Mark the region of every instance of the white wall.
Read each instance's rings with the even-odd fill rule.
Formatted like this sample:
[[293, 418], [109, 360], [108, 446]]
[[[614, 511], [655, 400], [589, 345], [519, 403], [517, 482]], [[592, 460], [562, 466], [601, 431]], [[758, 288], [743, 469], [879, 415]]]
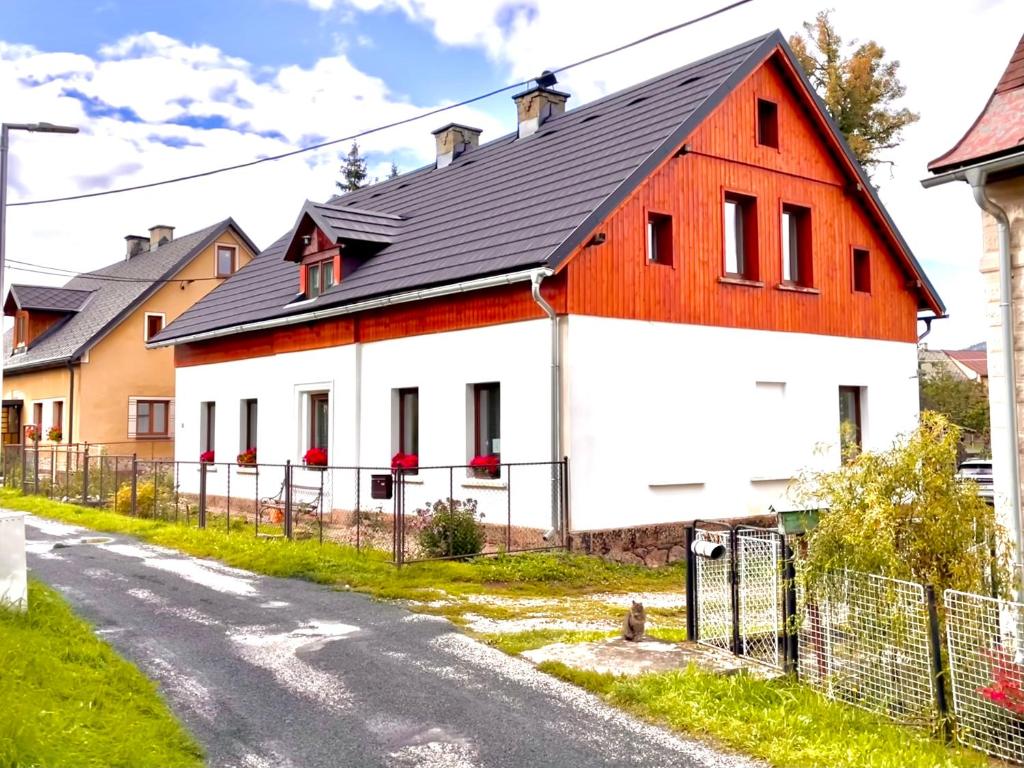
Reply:
[[[838, 466], [839, 417], [838, 386], [862, 386], [864, 446], [868, 450], [888, 447], [899, 434], [913, 430], [919, 417], [916, 344], [798, 334], [574, 316], [568, 319], [566, 359], [570, 435], [572, 527], [579, 530], [765, 513], [770, 503], [778, 509], [793, 508], [785, 493], [790, 479], [804, 468]], [[782, 401], [781, 412], [767, 412], [755, 405]]]

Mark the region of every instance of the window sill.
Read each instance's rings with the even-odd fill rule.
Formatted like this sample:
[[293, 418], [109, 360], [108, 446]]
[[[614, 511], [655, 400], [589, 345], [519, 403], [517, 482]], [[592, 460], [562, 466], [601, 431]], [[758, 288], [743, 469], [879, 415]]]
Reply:
[[776, 482], [783, 481], [787, 482], [792, 480], [795, 476], [794, 472], [778, 471], [776, 472], [765, 472], [755, 475], [750, 478], [750, 483]]
[[[216, 465], [210, 464], [206, 469], [207, 474], [217, 473], [218, 469]], [[197, 473], [201, 473], [203, 468], [204, 467], [200, 466], [196, 468]]]
[[142, 441], [146, 440], [151, 441], [164, 441], [172, 439], [170, 435], [144, 435], [136, 434], [134, 439], [137, 441]]
[[678, 487], [697, 487], [705, 485], [705, 481], [697, 479], [684, 479], [679, 480], [667, 479], [663, 479], [649, 482], [648, 487], [654, 489], [660, 489]]
[[765, 287], [763, 281], [752, 280], [738, 276], [728, 275], [718, 277], [718, 282], [722, 284], [761, 288]]
[[820, 290], [816, 288], [790, 283], [780, 283], [776, 286], [776, 290], [780, 290], [813, 295], [820, 295]]
[[238, 465], [237, 468], [236, 473], [240, 475], [257, 475], [259, 471], [257, 467], [248, 465]]
[[508, 485], [506, 480], [499, 478], [490, 479], [486, 478], [466, 478], [460, 481], [460, 486], [464, 488], [474, 488], [498, 490], [502, 490], [507, 489]]
[[423, 476], [419, 475], [415, 475], [405, 474], [403, 477], [403, 481], [407, 484], [411, 484], [420, 485], [424, 484], [424, 480]]

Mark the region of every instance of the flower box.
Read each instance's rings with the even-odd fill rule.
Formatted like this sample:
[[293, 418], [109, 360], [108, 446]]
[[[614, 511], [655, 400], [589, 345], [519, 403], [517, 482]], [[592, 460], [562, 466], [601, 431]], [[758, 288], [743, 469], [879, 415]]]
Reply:
[[202, 463], [213, 463], [215, 460], [215, 452], [212, 450], [208, 450], [201, 453], [198, 460]]
[[325, 468], [328, 463], [328, 458], [326, 450], [318, 448], [310, 448], [305, 454], [303, 458], [303, 463], [309, 468]]
[[392, 471], [403, 470], [403, 474], [416, 474], [418, 471], [418, 454], [409, 454], [398, 452], [392, 457], [391, 464]]
[[62, 430], [58, 427], [51, 427], [47, 433], [47, 437], [49, 441], [56, 443], [60, 443], [62, 440]]
[[496, 454], [478, 455], [472, 458], [469, 464], [471, 474], [474, 478], [483, 479], [495, 479], [500, 477], [500, 456]]
[[255, 466], [257, 463], [257, 455], [256, 448], [250, 448], [237, 455], [237, 462], [239, 466]]

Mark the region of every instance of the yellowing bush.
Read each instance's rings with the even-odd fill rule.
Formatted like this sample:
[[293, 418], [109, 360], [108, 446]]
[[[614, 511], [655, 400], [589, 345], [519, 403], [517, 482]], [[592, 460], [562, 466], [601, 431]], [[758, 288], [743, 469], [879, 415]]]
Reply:
[[[155, 504], [155, 486], [153, 481], [139, 483], [137, 486], [136, 513], [138, 517], [150, 518], [154, 516]], [[118, 490], [115, 500], [115, 511], [120, 514], [132, 515], [131, 502], [131, 486], [127, 482]]]

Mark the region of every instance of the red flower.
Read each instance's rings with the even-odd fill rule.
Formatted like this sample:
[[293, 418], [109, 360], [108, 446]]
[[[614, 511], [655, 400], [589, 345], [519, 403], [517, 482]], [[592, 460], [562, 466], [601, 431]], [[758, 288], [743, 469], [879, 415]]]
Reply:
[[500, 460], [499, 456], [495, 454], [489, 455], [478, 455], [473, 457], [470, 462], [470, 467], [487, 470], [493, 472], [497, 472], [500, 465]]
[[215, 460], [215, 454], [213, 450], [208, 450], [201, 453], [199, 457], [199, 461], [203, 463], [213, 463]]
[[986, 654], [991, 665], [992, 681], [990, 685], [978, 689], [979, 693], [990, 702], [999, 706], [1018, 716], [1024, 716], [1024, 666], [1014, 661], [1010, 654], [999, 647]]
[[257, 462], [257, 453], [255, 447], [251, 447], [242, 452], [237, 455], [237, 463], [240, 465], [255, 465]]
[[413, 470], [418, 468], [418, 454], [406, 454], [399, 451], [392, 458], [391, 463], [391, 467], [393, 471], [398, 469]]
[[319, 448], [310, 448], [305, 454], [302, 461], [308, 466], [327, 466], [328, 459], [326, 450]]

